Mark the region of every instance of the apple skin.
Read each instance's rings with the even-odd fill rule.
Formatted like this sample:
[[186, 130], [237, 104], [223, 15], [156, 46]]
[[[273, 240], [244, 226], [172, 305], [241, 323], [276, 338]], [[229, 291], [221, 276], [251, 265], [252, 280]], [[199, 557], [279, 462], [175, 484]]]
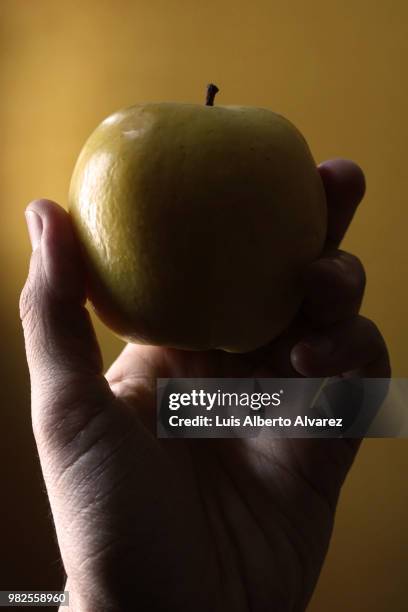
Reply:
[[221, 349], [232, 352], [246, 352], [264, 345], [282, 332], [296, 315], [303, 297], [301, 278], [306, 266], [321, 254], [327, 231], [327, 209], [324, 188], [309, 147], [298, 129], [285, 118], [265, 108], [234, 106], [211, 106], [165, 102], [142, 104], [118, 111], [103, 121], [85, 143], [74, 169], [69, 192], [69, 211], [84, 254], [88, 280], [88, 294], [98, 316], [120, 337], [127, 341], [194, 350]]

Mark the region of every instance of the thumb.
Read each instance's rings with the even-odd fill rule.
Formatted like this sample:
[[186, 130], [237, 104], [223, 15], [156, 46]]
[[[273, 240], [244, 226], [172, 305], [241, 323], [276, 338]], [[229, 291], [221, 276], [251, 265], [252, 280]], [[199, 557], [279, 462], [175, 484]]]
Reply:
[[52, 440], [63, 444], [76, 435], [91, 418], [93, 413], [100, 410], [114, 397], [102, 372], [102, 358], [89, 315], [85, 307], [86, 296], [84, 270], [79, 246], [75, 237], [69, 214], [60, 206], [48, 200], [39, 200], [31, 203], [26, 210], [26, 217], [33, 249], [28, 277], [20, 297], [20, 315], [23, 326], [27, 359], [31, 383], [32, 415], [34, 433], [39, 446]]

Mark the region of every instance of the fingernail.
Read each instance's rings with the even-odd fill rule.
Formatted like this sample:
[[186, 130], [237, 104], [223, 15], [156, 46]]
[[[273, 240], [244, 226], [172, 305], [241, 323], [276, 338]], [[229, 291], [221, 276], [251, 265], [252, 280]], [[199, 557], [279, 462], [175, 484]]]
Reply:
[[328, 357], [334, 350], [334, 345], [332, 341], [328, 337], [320, 335], [313, 335], [301, 341], [301, 345], [305, 347], [321, 357]]
[[27, 210], [25, 214], [28, 230], [33, 252], [39, 246], [43, 229], [41, 217], [35, 212], [31, 210]]

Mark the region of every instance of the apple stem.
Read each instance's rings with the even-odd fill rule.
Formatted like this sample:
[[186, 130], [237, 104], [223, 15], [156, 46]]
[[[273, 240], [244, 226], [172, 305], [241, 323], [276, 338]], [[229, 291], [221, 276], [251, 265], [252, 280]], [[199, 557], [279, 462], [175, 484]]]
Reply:
[[219, 92], [219, 88], [214, 84], [211, 83], [207, 85], [206, 105], [208, 106], [212, 106], [214, 105], [214, 101], [215, 95]]

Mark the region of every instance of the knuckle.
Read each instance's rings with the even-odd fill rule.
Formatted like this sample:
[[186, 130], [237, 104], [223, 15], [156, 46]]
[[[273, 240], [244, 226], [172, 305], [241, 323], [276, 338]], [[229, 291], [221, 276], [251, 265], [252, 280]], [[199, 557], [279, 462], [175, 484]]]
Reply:
[[33, 313], [35, 301], [35, 290], [31, 281], [30, 278], [28, 278], [21, 292], [19, 302], [19, 306], [20, 318], [24, 325], [33, 318]]
[[356, 295], [361, 296], [364, 292], [366, 284], [366, 274], [365, 269], [360, 259], [353, 254], [344, 251], [340, 251], [338, 261], [346, 278], [351, 291]]
[[26, 341], [30, 341], [41, 323], [41, 313], [43, 309], [41, 292], [40, 288], [33, 278], [29, 276], [21, 292], [19, 300], [19, 312], [22, 325], [26, 339]]
[[363, 294], [366, 286], [366, 274], [365, 269], [362, 263], [359, 258], [355, 257], [353, 272], [351, 276], [354, 286], [355, 290], [361, 295]]
[[387, 352], [386, 342], [379, 328], [376, 323], [372, 320], [364, 316], [360, 316], [359, 319], [362, 330], [362, 335], [365, 339], [365, 344], [371, 347], [373, 354], [373, 358], [375, 358], [382, 353]]
[[31, 257], [29, 272], [25, 283], [20, 294], [19, 303], [20, 318], [24, 325], [25, 324], [33, 319], [36, 311], [40, 311], [41, 307], [42, 297], [44, 293], [44, 282], [43, 273], [41, 265], [40, 255], [38, 252], [34, 252]]
[[363, 329], [367, 333], [369, 337], [374, 337], [378, 338], [378, 337], [382, 338], [381, 332], [380, 331], [377, 325], [373, 320], [362, 315], [361, 314], [358, 318], [360, 324]]
[[366, 364], [371, 366], [371, 372], [368, 376], [378, 377], [379, 376], [387, 378], [391, 376], [391, 365], [389, 352], [386, 341], [384, 337], [376, 323], [370, 319], [362, 316], [360, 316], [360, 325], [363, 327], [362, 334], [365, 339], [366, 354], [370, 357], [366, 360]]

